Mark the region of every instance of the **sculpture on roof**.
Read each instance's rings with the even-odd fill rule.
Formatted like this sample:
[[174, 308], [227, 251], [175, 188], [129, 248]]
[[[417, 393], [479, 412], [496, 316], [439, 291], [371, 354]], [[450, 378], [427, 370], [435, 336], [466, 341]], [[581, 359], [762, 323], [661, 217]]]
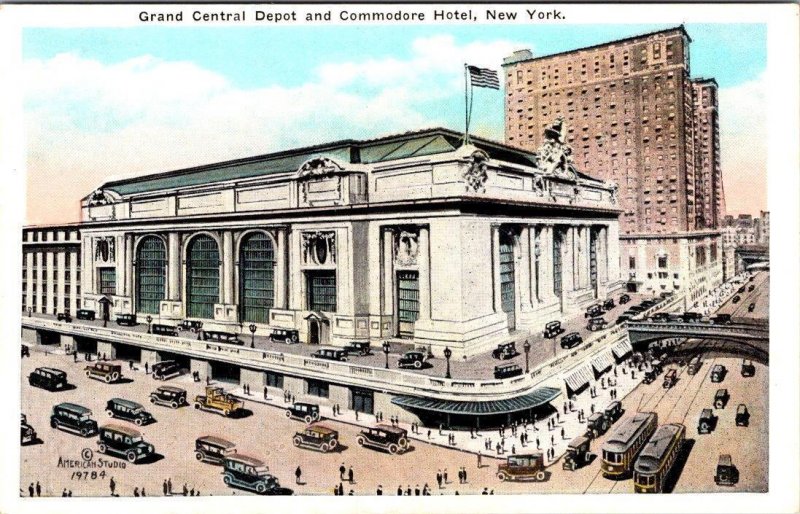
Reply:
[[88, 207], [100, 206], [107, 205], [113, 203], [113, 199], [110, 195], [101, 189], [97, 189], [90, 195], [87, 203]]
[[468, 159], [469, 165], [462, 175], [466, 183], [466, 190], [474, 192], [485, 192], [485, 184], [488, 179], [487, 161], [489, 160], [488, 154], [481, 150], [475, 150]]
[[572, 150], [570, 146], [566, 144], [566, 126], [562, 117], [558, 117], [553, 124], [544, 130], [544, 141], [537, 152], [539, 159], [539, 166], [546, 174], [568, 179], [573, 180], [577, 180], [577, 175], [572, 165]]
[[318, 157], [305, 161], [298, 171], [298, 177], [331, 176], [335, 173], [344, 169], [335, 161], [326, 157]]

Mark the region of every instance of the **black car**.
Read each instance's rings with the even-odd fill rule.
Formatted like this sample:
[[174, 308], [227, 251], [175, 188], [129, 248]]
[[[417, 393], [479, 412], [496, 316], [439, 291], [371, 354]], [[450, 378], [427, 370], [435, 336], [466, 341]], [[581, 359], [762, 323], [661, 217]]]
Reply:
[[38, 436], [35, 430], [28, 422], [25, 414], [21, 414], [20, 435], [20, 445], [30, 444], [37, 440]]
[[645, 300], [639, 303], [640, 306], [645, 308], [645, 310], [659, 303], [653, 300]]
[[594, 304], [587, 308], [586, 312], [584, 314], [584, 318], [590, 318], [599, 316], [603, 314], [603, 310], [600, 304]]
[[291, 329], [273, 329], [269, 337], [271, 341], [276, 342], [281, 342], [289, 344], [294, 344], [299, 342], [299, 331]]
[[141, 433], [134, 429], [119, 425], [109, 424], [100, 428], [99, 432], [100, 436], [97, 442], [98, 446], [98, 452], [102, 454], [111, 454], [123, 457], [129, 462], [134, 463], [151, 455], [155, 452], [153, 445], [145, 442], [142, 437]]
[[749, 285], [747, 290], [748, 292], [752, 292], [753, 291], [755, 286], [751, 284], [752, 285]]
[[417, 351], [408, 351], [401, 356], [398, 361], [398, 367], [403, 368], [410, 368], [421, 369], [426, 361], [427, 356], [425, 352]]
[[356, 441], [360, 446], [373, 448], [387, 451], [391, 454], [395, 454], [403, 452], [409, 449], [409, 442], [406, 430], [401, 428], [382, 424], [372, 427], [368, 427], [361, 431], [357, 437]]
[[188, 404], [187, 399], [186, 400], [187, 394], [186, 390], [180, 388], [169, 386], [162, 386], [150, 393], [150, 399], [151, 403], [164, 406], [167, 406], [173, 409], [177, 409]]
[[731, 455], [727, 454], [721, 454], [719, 457], [714, 480], [717, 485], [733, 486], [737, 484], [739, 480], [739, 472], [736, 466], [733, 465]]
[[72, 316], [67, 312], [65, 313], [58, 313], [57, 316], [57, 320], [59, 321], [63, 321], [67, 323], [73, 322], [72, 321]]
[[137, 318], [136, 314], [118, 314], [116, 317], [116, 322], [118, 325], [133, 326], [137, 325]]
[[517, 376], [522, 375], [523, 371], [521, 367], [517, 364], [506, 364], [502, 365], [495, 366], [494, 371], [494, 379], [502, 379], [509, 378]]
[[682, 316], [683, 320], [685, 323], [689, 323], [700, 322], [702, 319], [702, 315], [701, 313], [693, 312], [684, 312]]
[[185, 319], [180, 322], [176, 327], [180, 330], [186, 330], [192, 332], [196, 332], [202, 328], [203, 323], [198, 320], [193, 320]]
[[225, 456], [223, 463], [224, 468], [223, 477], [223, 481], [227, 486], [240, 488], [250, 490], [260, 494], [272, 493], [281, 488], [277, 478], [268, 473], [268, 468], [264, 462], [258, 459], [244, 455], [234, 454]]
[[755, 375], [755, 367], [751, 360], [747, 359], [743, 359], [741, 367], [741, 377], [751, 377]]
[[51, 427], [64, 431], [78, 434], [84, 437], [88, 437], [98, 432], [98, 428], [97, 422], [91, 418], [92, 411], [85, 407], [71, 403], [61, 403], [53, 407], [50, 422]]
[[583, 340], [579, 333], [573, 332], [562, 337], [560, 344], [562, 348], [566, 349], [570, 349], [581, 344]]
[[590, 331], [595, 331], [605, 329], [608, 325], [605, 319], [601, 317], [595, 317], [588, 320], [587, 329]]
[[221, 331], [203, 331], [203, 340], [208, 341], [214, 341], [222, 343], [231, 344], [242, 345], [243, 341], [239, 339], [237, 334], [229, 332]]
[[76, 318], [83, 320], [88, 320], [92, 321], [96, 319], [96, 314], [94, 310], [82, 309], [76, 310]]
[[342, 348], [321, 348], [311, 354], [311, 357], [321, 359], [337, 361], [347, 361], [348, 351]]
[[750, 303], [748, 307], [748, 312], [753, 312], [755, 309], [755, 303]]
[[737, 408], [735, 419], [735, 425], [737, 426], [748, 427], [749, 425], [750, 414], [745, 404], [739, 404]]
[[709, 434], [715, 430], [718, 419], [713, 413], [712, 409], [703, 409], [701, 413], [700, 417], [698, 421], [698, 434]]
[[67, 385], [67, 374], [63, 371], [55, 368], [43, 367], [33, 369], [33, 372], [28, 376], [29, 384], [32, 386], [37, 387], [51, 391], [64, 390]]
[[640, 305], [635, 305], [637, 306], [632, 306], [628, 308], [626, 312], [631, 312], [635, 314], [637, 314], [647, 310], [647, 308]]
[[718, 314], [710, 318], [712, 323], [715, 324], [730, 324], [731, 322], [731, 315], [729, 314]]
[[151, 369], [153, 378], [159, 380], [165, 380], [182, 375], [185, 370], [177, 361], [171, 360], [161, 361], [154, 364]]
[[30, 349], [28, 345], [22, 344], [21, 347], [21, 358], [28, 357], [30, 357]]
[[492, 357], [496, 359], [506, 360], [515, 357], [517, 354], [515, 342], [511, 342], [503, 343], [498, 345], [492, 352]]
[[130, 421], [140, 426], [146, 424], [156, 421], [151, 414], [144, 410], [143, 406], [135, 402], [118, 398], [111, 398], [106, 405], [106, 412], [109, 417], [119, 418], [125, 420]]
[[738, 294], [733, 297], [732, 302], [733, 303], [735, 304], [739, 302], [741, 299], [740, 294], [739, 296]]
[[615, 303], [613, 299], [609, 298], [603, 302], [602, 307], [606, 311], [614, 308], [615, 307]]
[[664, 322], [668, 322], [670, 321], [670, 317], [668, 313], [664, 312], [659, 312], [650, 316], [649, 319], [652, 322], [660, 323]]
[[631, 316], [623, 314], [617, 318], [616, 323], [617, 325], [630, 321], [631, 317]]
[[619, 299], [618, 302], [620, 305], [628, 303], [631, 299], [629, 295], [627, 294], [622, 294]]
[[553, 338], [566, 331], [562, 326], [561, 321], [551, 321], [546, 324], [543, 334], [543, 337], [548, 338]]
[[178, 328], [175, 326], [163, 324], [151, 324], [151, 333], [155, 335], [160, 335], [171, 336], [175, 337], [178, 336]]
[[367, 356], [371, 354], [370, 341], [351, 341], [345, 349], [348, 355], [353, 354], [363, 356]]
[[307, 423], [311, 423], [320, 419], [319, 406], [320, 405], [301, 402], [296, 402], [286, 409], [285, 414], [287, 418], [303, 420]]
[[714, 398], [714, 408], [719, 409], [724, 409], [726, 406], [730, 398], [730, 394], [726, 388], [721, 388], [716, 391]]

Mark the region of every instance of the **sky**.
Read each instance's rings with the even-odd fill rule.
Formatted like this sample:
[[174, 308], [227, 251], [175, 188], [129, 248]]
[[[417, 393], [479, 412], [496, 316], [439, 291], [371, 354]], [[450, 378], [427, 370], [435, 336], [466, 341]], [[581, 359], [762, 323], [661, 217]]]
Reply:
[[[464, 130], [464, 62], [499, 70], [503, 58], [523, 47], [540, 56], [671, 27], [667, 25], [601, 25], [542, 26], [472, 25], [202, 28], [24, 29], [23, 38], [24, 109], [28, 159], [27, 224], [78, 222], [79, 200], [111, 177], [133, 176], [322, 143], [343, 138], [366, 138], [435, 126]], [[766, 173], [766, 25], [755, 24], [687, 24], [686, 29], [692, 39], [690, 62], [692, 77], [715, 77], [720, 87], [720, 127], [723, 177], [728, 213], [754, 213], [767, 208]], [[503, 92], [478, 88], [475, 95], [471, 133], [503, 141]]]

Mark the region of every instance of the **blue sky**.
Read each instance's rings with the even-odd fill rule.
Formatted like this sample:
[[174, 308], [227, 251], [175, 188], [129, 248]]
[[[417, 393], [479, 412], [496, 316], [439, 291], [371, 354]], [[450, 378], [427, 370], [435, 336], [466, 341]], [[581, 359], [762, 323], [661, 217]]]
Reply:
[[[433, 126], [463, 130], [463, 62], [499, 69], [503, 58], [519, 48], [530, 48], [537, 57], [675, 26], [673, 25], [474, 25], [233, 27], [213, 28], [168, 27], [59, 29], [26, 28], [23, 35], [29, 175], [28, 216], [30, 222], [56, 222], [77, 220], [76, 201], [110, 177], [150, 173], [347, 138], [365, 138]], [[766, 53], [766, 26], [757, 24], [689, 24], [692, 76], [715, 77], [720, 87], [723, 168], [730, 212], [753, 212], [766, 207], [765, 150], [757, 145], [765, 136], [764, 108]], [[503, 140], [503, 92], [476, 90], [472, 133]], [[58, 176], [67, 169], [76, 179], [65, 189]]]

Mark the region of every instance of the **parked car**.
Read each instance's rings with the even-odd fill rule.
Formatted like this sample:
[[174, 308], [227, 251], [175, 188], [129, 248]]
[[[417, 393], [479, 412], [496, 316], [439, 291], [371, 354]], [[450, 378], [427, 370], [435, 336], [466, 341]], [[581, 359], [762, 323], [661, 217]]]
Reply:
[[609, 298], [604, 301], [602, 305], [602, 308], [607, 311], [612, 309], [615, 307], [615, 303], [613, 299]]
[[92, 412], [90, 409], [73, 403], [61, 403], [53, 406], [50, 418], [50, 426], [57, 429], [78, 434], [83, 437], [87, 437], [97, 433], [98, 429], [97, 422], [91, 418]]
[[546, 338], [553, 338], [566, 331], [562, 326], [561, 321], [551, 321], [546, 323], [543, 335]]
[[398, 363], [398, 367], [403, 368], [410, 368], [421, 369], [426, 361], [427, 359], [427, 353], [415, 350], [406, 352], [399, 358]]
[[573, 471], [589, 463], [591, 458], [590, 447], [591, 439], [583, 436], [578, 436], [570, 441], [563, 459], [562, 465], [562, 469]]
[[194, 409], [216, 412], [226, 417], [232, 416], [241, 411], [244, 407], [244, 402], [227, 393], [220, 387], [208, 386], [205, 390], [206, 395], [196, 395], [194, 402]]
[[82, 309], [76, 310], [76, 318], [82, 320], [88, 320], [92, 321], [96, 319], [96, 314], [94, 310]]
[[724, 409], [727, 404], [729, 400], [730, 396], [726, 388], [721, 388], [716, 391], [714, 399], [714, 407], [717, 409]]
[[755, 286], [752, 284], [750, 284], [747, 289], [748, 292], [752, 292], [754, 290]]
[[203, 340], [208, 341], [213, 341], [228, 344], [242, 345], [243, 341], [239, 339], [237, 334], [223, 331], [203, 331]]
[[225, 457], [236, 453], [235, 444], [222, 438], [214, 436], [203, 436], [195, 440], [195, 456], [198, 461], [202, 462], [206, 462], [217, 465], [223, 465]]
[[150, 393], [150, 402], [157, 405], [167, 406], [173, 409], [177, 409], [188, 404], [187, 397], [187, 391], [178, 387], [168, 386], [160, 386], [154, 391]]
[[691, 323], [700, 322], [702, 318], [702, 314], [697, 312], [688, 312], [688, 311], [683, 313], [682, 318], [685, 323]]
[[286, 418], [302, 420], [309, 424], [320, 419], [319, 406], [320, 405], [301, 402], [296, 402], [285, 410]]
[[155, 420], [149, 412], [145, 411], [142, 405], [132, 401], [119, 398], [113, 398], [108, 400], [105, 408], [107, 416], [126, 420], [132, 422], [139, 426], [155, 422]]
[[614, 423], [622, 416], [623, 412], [622, 405], [620, 401], [615, 400], [610, 403], [604, 410], [604, 415], [609, 424], [610, 425]]
[[133, 326], [137, 325], [137, 318], [136, 314], [118, 314], [116, 317], [116, 323], [119, 325]]
[[320, 348], [311, 354], [311, 357], [321, 359], [337, 361], [347, 361], [348, 354], [347, 350], [340, 348]]
[[691, 376], [696, 374], [699, 370], [702, 365], [702, 361], [700, 356], [694, 356], [690, 361], [687, 368], [687, 374]]
[[728, 454], [721, 454], [719, 457], [714, 480], [718, 486], [733, 486], [737, 484], [739, 480], [739, 472], [735, 465], [733, 465], [731, 456]]
[[192, 332], [196, 332], [201, 330], [203, 323], [198, 320], [193, 320], [185, 319], [180, 322], [177, 326], [178, 330], [184, 330]]
[[570, 349], [575, 347], [583, 342], [582, 338], [579, 333], [573, 332], [562, 337], [560, 344], [562, 348], [566, 349]]
[[40, 367], [35, 369], [34, 369], [28, 377], [29, 384], [32, 386], [37, 387], [51, 391], [64, 390], [67, 385], [67, 376], [66, 372], [55, 368], [45, 367]]
[[645, 372], [643, 378], [643, 383], [646, 384], [650, 384], [654, 382], [658, 374], [657, 375], [656, 371], [651, 369]]
[[590, 331], [596, 331], [601, 330], [607, 328], [607, 323], [605, 319], [601, 317], [593, 317], [595, 318], [590, 318], [587, 325], [587, 329]]
[[748, 307], [748, 312], [753, 312], [755, 309], [755, 303], [750, 303]]
[[304, 447], [318, 450], [324, 453], [335, 450], [338, 446], [339, 433], [335, 430], [319, 424], [309, 425], [304, 431], [296, 432], [293, 438], [293, 443], [295, 447]]
[[371, 354], [370, 341], [350, 341], [348, 345], [345, 349], [348, 355], [355, 354], [361, 356], [367, 356]]
[[243, 455], [235, 454], [224, 457], [224, 464], [223, 481], [227, 486], [250, 490], [260, 494], [264, 494], [273, 492], [281, 487], [277, 478], [270, 474], [268, 468], [264, 462], [255, 458]]
[[653, 314], [649, 317], [649, 321], [657, 323], [662, 323], [671, 321], [670, 320], [670, 318], [669, 313], [663, 312], [659, 312], [654, 314]]
[[121, 366], [120, 365], [103, 362], [97, 362], [93, 364], [85, 367], [85, 373], [87, 377], [102, 381], [109, 383], [115, 382], [121, 378], [122, 378]]
[[673, 368], [668, 370], [664, 377], [662, 388], [668, 389], [673, 387], [677, 381], [677, 370]]
[[727, 324], [731, 324], [731, 314], [717, 314], [711, 317], [710, 319], [712, 323], [718, 325]]
[[129, 462], [134, 463], [143, 459], [155, 453], [154, 446], [144, 441], [143, 437], [137, 430], [124, 426], [113, 424], [107, 424], [99, 429], [98, 452], [102, 454], [108, 454], [123, 457]]
[[735, 422], [736, 426], [748, 427], [749, 425], [750, 414], [745, 404], [739, 404], [736, 411]]
[[606, 417], [604, 412], [599, 411], [591, 414], [587, 419], [587, 430], [585, 436], [588, 438], [597, 438], [605, 433], [609, 428], [611, 423], [609, 421]]
[[522, 375], [523, 371], [521, 367], [517, 364], [506, 364], [502, 365], [494, 366], [494, 379], [502, 379], [509, 378], [517, 376]]
[[587, 308], [584, 314], [584, 318], [591, 318], [601, 316], [604, 312], [600, 304], [594, 304]]
[[741, 367], [741, 377], [751, 377], [755, 375], [755, 367], [751, 360], [747, 359], [743, 359]]
[[627, 322], [631, 320], [631, 316], [623, 314], [618, 317], [616, 321], [616, 324], [619, 325], [623, 323]]
[[717, 364], [713, 366], [711, 373], [711, 383], [718, 383], [722, 382], [727, 374], [727, 368], [723, 365]]
[[647, 300], [641, 301], [639, 305], [645, 309], [645, 310], [650, 308], [656, 305], [658, 303], [654, 300], [649, 300], [651, 299]]
[[179, 335], [179, 331], [178, 327], [170, 325], [162, 324], [151, 324], [151, 333], [155, 335], [160, 335], [171, 336], [175, 337]]
[[59, 321], [63, 321], [67, 323], [71, 323], [72, 321], [72, 316], [67, 312], [63, 313], [57, 313], [57, 320]]
[[640, 314], [640, 313], [645, 311], [646, 309], [647, 308], [640, 306], [642, 305], [633, 305], [635, 306], [628, 307], [628, 309], [624, 312], [626, 313], [630, 313], [634, 315]]
[[271, 341], [276, 342], [282, 342], [288, 344], [294, 344], [299, 343], [299, 331], [291, 329], [283, 329], [277, 328], [273, 329], [269, 337]]
[[157, 380], [165, 380], [182, 375], [186, 370], [176, 361], [170, 360], [156, 362], [151, 369], [153, 378]]
[[506, 360], [514, 357], [518, 354], [516, 349], [515, 342], [511, 341], [512, 342], [503, 343], [499, 344], [492, 352], [492, 357], [496, 359]]
[[393, 454], [404, 452], [409, 448], [409, 443], [406, 430], [404, 429], [383, 424], [380, 424], [375, 426], [366, 428], [359, 433], [356, 440], [360, 446], [383, 450]]
[[701, 413], [700, 417], [698, 421], [698, 434], [709, 434], [714, 431], [717, 423], [717, 417], [713, 413], [711, 409], [703, 409]]
[[531, 480], [542, 482], [546, 476], [544, 469], [544, 461], [542, 453], [538, 452], [530, 454], [513, 455], [507, 456], [507, 461], [498, 465], [497, 477], [501, 481]]
[[618, 302], [620, 305], [628, 303], [631, 299], [629, 295], [627, 294], [622, 294], [619, 298]]
[[27, 423], [27, 419], [25, 414], [21, 414], [20, 437], [21, 437], [20, 442], [21, 445], [29, 444], [37, 440], [37, 434], [35, 430], [31, 425]]
[[732, 303], [734, 304], [737, 304], [741, 299], [740, 295], [736, 294], [732, 299]]

